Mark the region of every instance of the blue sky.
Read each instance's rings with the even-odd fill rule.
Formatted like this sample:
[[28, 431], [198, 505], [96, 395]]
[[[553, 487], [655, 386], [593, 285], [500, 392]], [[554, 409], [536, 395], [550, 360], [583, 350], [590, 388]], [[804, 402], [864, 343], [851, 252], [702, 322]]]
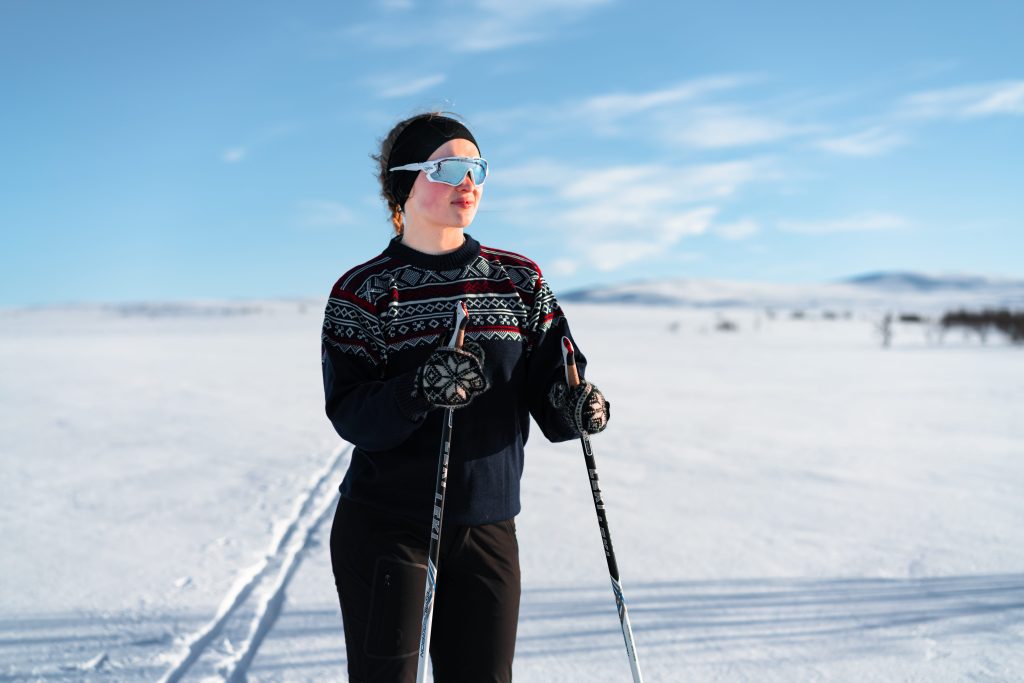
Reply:
[[0, 5], [0, 71], [3, 87], [0, 307], [49, 303], [326, 295], [341, 272], [383, 250], [391, 230], [369, 156], [388, 129], [401, 118], [429, 109], [450, 109], [465, 117], [493, 170], [470, 233], [485, 244], [521, 252], [537, 261], [556, 290], [653, 277], [704, 277], [787, 282], [825, 281], [883, 268], [1024, 278], [1024, 193], [1020, 192], [1024, 154], [1024, 4], [1014, 2], [696, 3], [589, 0], [315, 2], [289, 3], [215, 2], [60, 2], [7, 0]]

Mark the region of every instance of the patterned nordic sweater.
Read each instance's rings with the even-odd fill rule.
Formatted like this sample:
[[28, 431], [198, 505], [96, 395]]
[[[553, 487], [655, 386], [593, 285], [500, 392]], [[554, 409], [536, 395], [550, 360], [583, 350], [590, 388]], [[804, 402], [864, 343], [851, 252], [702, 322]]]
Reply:
[[484, 371], [490, 387], [467, 406], [454, 411], [444, 519], [454, 524], [475, 525], [510, 519], [520, 512], [520, 484], [531, 415], [552, 443], [576, 438], [560, 421], [546, 398], [553, 383], [564, 380], [560, 342], [562, 335], [572, 338], [581, 378], [587, 363], [554, 296], [536, 263], [518, 254], [484, 246], [465, 232], [465, 243], [457, 251], [432, 256], [403, 245], [396, 236], [381, 254], [349, 270], [335, 283], [327, 303], [321, 338], [321, 351], [326, 413], [338, 434], [354, 445], [349, 469], [340, 486], [342, 496], [429, 524], [431, 516], [444, 409], [433, 408], [413, 391], [416, 371], [437, 345], [449, 342], [455, 303], [464, 300], [470, 313], [465, 339], [478, 343], [485, 352]]

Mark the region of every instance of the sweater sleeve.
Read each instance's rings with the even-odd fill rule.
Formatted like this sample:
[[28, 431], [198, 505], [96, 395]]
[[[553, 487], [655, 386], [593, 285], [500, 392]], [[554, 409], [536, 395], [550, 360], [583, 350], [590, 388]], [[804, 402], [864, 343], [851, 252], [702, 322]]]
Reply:
[[556, 383], [565, 383], [565, 372], [562, 358], [561, 341], [563, 336], [569, 337], [574, 347], [576, 363], [580, 378], [584, 378], [587, 361], [571, 333], [566, 319], [551, 289], [538, 269], [538, 277], [535, 285], [533, 302], [528, 321], [530, 348], [527, 370], [530, 412], [542, 432], [549, 441], [558, 443], [579, 437], [563, 423], [549, 399], [551, 387]]
[[414, 395], [416, 369], [383, 380], [382, 376], [387, 352], [378, 317], [370, 303], [336, 287], [332, 292], [327, 304], [321, 338], [321, 354], [326, 413], [337, 433], [345, 440], [368, 451], [386, 450], [399, 446], [423, 423], [432, 406], [424, 398]]

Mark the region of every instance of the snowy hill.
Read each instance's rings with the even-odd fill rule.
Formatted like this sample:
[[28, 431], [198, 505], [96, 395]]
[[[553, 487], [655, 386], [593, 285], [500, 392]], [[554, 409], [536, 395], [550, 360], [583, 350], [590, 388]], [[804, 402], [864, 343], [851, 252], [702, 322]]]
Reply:
[[[658, 309], [565, 301], [563, 306], [588, 363], [587, 374], [616, 406], [609, 428], [592, 439], [624, 587], [646, 681], [1024, 681], [1024, 525], [1021, 403], [1024, 399], [1024, 353], [1014, 346], [953, 335], [935, 345], [916, 330], [897, 328], [893, 345], [882, 351], [872, 323], [857, 316], [819, 323], [734, 309], [727, 315], [738, 327], [725, 334], [713, 326], [719, 311], [703, 308]], [[0, 681], [317, 683], [344, 680], [345, 646], [328, 550], [333, 509], [349, 451], [325, 418], [319, 351], [321, 299], [62, 306], [0, 311], [0, 484], [0, 578]], [[522, 513], [516, 518], [524, 581], [514, 674], [518, 683], [611, 683], [630, 679], [580, 443], [549, 443], [534, 429], [527, 444]], [[836, 301], [836, 290], [856, 302], [889, 295], [888, 285], [846, 283], [799, 288], [741, 283], [683, 281], [618, 290], [675, 302]], [[912, 295], [944, 302], [942, 288]]]
[[634, 304], [704, 308], [754, 308], [880, 310], [897, 309], [936, 313], [952, 308], [993, 306], [1017, 308], [1024, 307], [1024, 281], [988, 278], [977, 276], [935, 276], [903, 272], [881, 272], [861, 275], [835, 282], [802, 284], [748, 282], [712, 279], [673, 279], [640, 281], [559, 293], [560, 301], [572, 302]]
[[0, 316], [7, 318], [37, 314], [46, 314], [51, 316], [74, 315], [80, 318], [93, 317], [146, 318], [207, 318], [291, 314], [295, 312], [304, 313], [309, 306], [322, 308], [324, 300], [320, 298], [282, 298], [268, 299], [218, 299], [159, 301], [135, 301], [100, 303], [79, 303], [73, 302], [53, 304], [35, 305], [0, 310]]

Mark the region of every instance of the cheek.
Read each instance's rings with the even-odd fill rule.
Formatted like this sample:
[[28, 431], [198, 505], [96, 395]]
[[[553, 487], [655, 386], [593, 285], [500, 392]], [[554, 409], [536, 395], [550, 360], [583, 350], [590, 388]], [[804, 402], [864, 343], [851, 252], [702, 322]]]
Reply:
[[448, 203], [448, 199], [449, 193], [444, 185], [422, 181], [422, 185], [417, 185], [414, 190], [419, 196], [421, 204], [426, 207], [437, 207]]

